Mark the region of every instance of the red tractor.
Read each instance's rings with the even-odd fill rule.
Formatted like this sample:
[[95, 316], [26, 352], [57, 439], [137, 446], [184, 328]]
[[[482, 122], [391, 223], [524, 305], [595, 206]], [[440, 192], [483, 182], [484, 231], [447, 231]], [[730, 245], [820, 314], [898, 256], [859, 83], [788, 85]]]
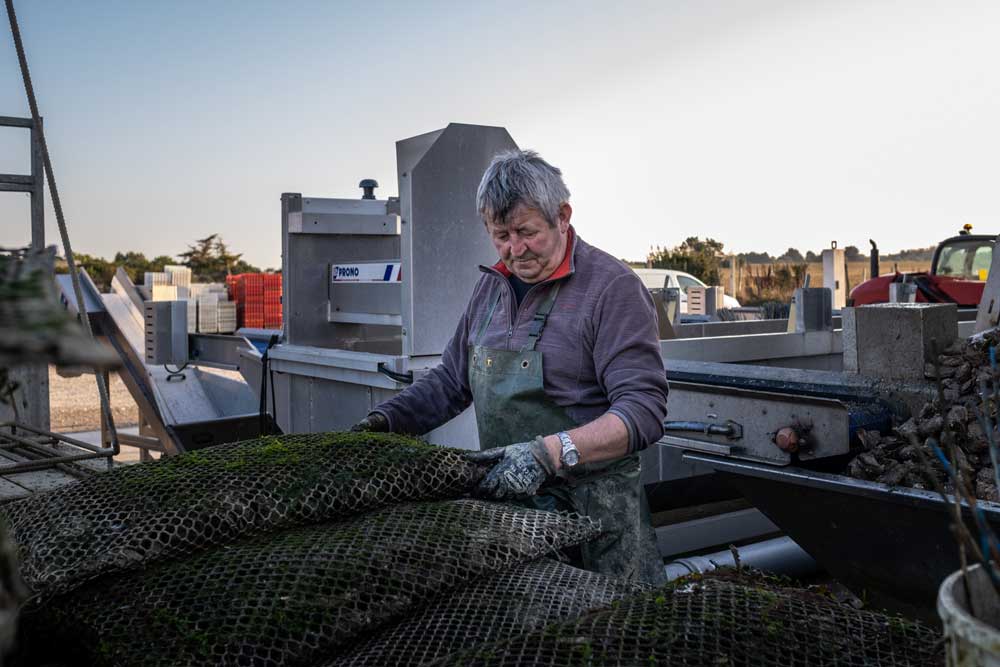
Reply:
[[889, 284], [906, 281], [914, 283], [917, 289], [916, 300], [920, 302], [956, 303], [961, 307], [974, 307], [979, 304], [991, 264], [995, 236], [970, 234], [971, 226], [967, 225], [959, 235], [943, 240], [934, 251], [930, 272], [904, 273], [895, 272], [890, 275], [877, 276], [877, 253], [877, 249], [873, 249], [872, 273], [876, 276], [858, 285], [851, 291], [849, 303], [855, 306], [889, 302]]

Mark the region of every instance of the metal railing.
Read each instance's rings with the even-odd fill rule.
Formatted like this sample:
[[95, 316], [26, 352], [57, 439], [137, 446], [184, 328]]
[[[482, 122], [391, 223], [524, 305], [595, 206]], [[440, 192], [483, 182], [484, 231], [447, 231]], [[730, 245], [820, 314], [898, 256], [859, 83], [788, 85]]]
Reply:
[[[108, 467], [112, 465], [112, 457], [115, 453], [113, 448], [95, 445], [70, 437], [16, 422], [0, 422], [0, 450], [7, 451], [29, 460], [21, 461], [12, 461], [8, 464], [0, 463], [0, 477], [11, 474], [42, 470], [57, 467], [70, 474], [79, 477], [88, 476], [92, 472], [83, 467], [66, 465], [83, 461], [104, 458], [108, 461]], [[60, 445], [77, 450], [84, 450], [77, 453], [67, 453], [56, 448]]]

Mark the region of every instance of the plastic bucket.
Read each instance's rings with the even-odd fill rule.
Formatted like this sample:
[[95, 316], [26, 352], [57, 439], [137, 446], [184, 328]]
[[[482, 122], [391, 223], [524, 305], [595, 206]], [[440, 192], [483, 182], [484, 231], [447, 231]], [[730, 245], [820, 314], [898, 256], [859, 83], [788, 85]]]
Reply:
[[[979, 565], [968, 568], [968, 587], [963, 584], [961, 571], [957, 571], [944, 580], [939, 590], [937, 605], [938, 612], [943, 624], [946, 642], [946, 664], [950, 667], [1000, 667], [1000, 598], [994, 590], [986, 572]], [[970, 611], [967, 589], [972, 599], [972, 609], [976, 612], [974, 617]]]

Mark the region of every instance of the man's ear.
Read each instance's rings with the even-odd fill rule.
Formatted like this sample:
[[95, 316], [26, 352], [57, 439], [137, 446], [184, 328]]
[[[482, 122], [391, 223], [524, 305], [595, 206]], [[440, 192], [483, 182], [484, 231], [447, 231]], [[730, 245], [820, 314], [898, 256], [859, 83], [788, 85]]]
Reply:
[[559, 208], [559, 214], [558, 225], [560, 232], [564, 233], [568, 231], [572, 214], [572, 206], [567, 202], [563, 202]]

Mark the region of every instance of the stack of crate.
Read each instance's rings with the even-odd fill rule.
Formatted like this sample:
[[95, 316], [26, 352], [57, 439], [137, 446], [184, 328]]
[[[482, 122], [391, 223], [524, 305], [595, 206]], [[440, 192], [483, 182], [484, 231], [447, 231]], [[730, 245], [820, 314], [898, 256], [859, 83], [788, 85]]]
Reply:
[[264, 324], [263, 299], [263, 274], [256, 274], [247, 273], [234, 276], [234, 290], [232, 299], [237, 303], [237, 319], [240, 327], [257, 328], [263, 328]]
[[164, 270], [170, 277], [170, 284], [182, 287], [190, 287], [191, 283], [192, 273], [190, 268], [182, 265], [165, 265]]
[[[229, 301], [231, 279], [227, 278], [226, 283], [192, 283], [192, 274], [190, 268], [180, 265], [166, 265], [164, 272], [145, 272], [144, 283], [139, 289], [145, 299], [153, 301], [187, 301], [187, 328], [189, 333], [233, 333], [237, 327], [237, 304]], [[263, 306], [261, 306], [261, 326], [263, 326]], [[264, 302], [262, 286], [260, 302]]]
[[165, 265], [164, 272], [170, 276], [170, 285], [177, 286], [177, 298], [181, 300], [189, 300], [192, 274], [191, 269], [185, 266], [179, 265]]
[[234, 316], [235, 304], [228, 304], [225, 285], [215, 283], [195, 283], [190, 285], [188, 303], [189, 332], [212, 333], [232, 333], [235, 329]]
[[178, 300], [178, 289], [176, 286], [164, 284], [154, 284], [150, 287], [150, 300], [155, 301], [171, 301]]
[[237, 328], [237, 308], [234, 302], [221, 300], [217, 302], [218, 333], [226, 334], [234, 332]]
[[230, 289], [230, 297], [236, 304], [237, 322], [239, 327], [280, 329], [282, 325], [281, 301], [282, 283], [280, 274], [246, 273], [228, 277], [227, 283]]
[[205, 291], [200, 294], [197, 298], [199, 322], [198, 329], [200, 333], [219, 333], [218, 320], [218, 306], [219, 296], [217, 293]]
[[198, 333], [197, 322], [197, 301], [193, 298], [188, 297], [186, 300], [187, 310], [187, 327], [188, 333]]
[[144, 272], [144, 286], [151, 294], [153, 286], [167, 286], [171, 285], [171, 275], [166, 272]]
[[263, 296], [264, 328], [271, 329], [278, 329], [282, 328], [282, 308], [281, 304], [282, 290], [282, 278], [281, 274], [264, 274], [264, 292]]

